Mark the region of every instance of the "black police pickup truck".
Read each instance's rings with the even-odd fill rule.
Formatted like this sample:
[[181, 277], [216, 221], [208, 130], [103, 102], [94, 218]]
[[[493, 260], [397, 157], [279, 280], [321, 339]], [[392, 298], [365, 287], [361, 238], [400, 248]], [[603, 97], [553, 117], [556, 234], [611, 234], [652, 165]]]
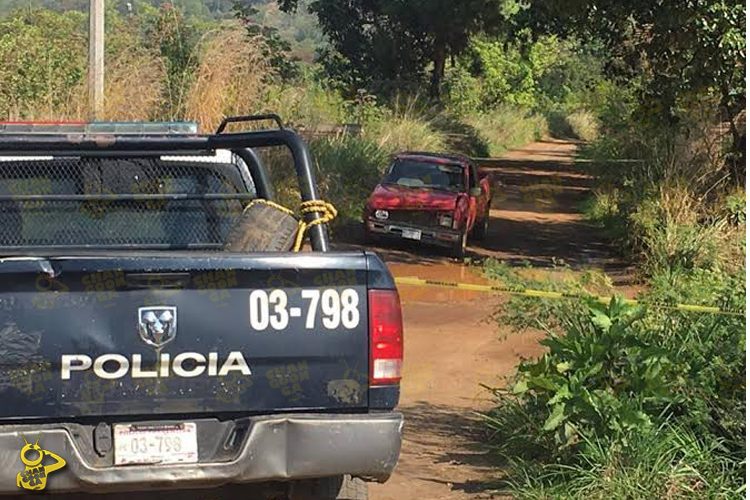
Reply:
[[[279, 126], [268, 130], [225, 134], [226, 122], [214, 135], [199, 135], [191, 124], [0, 124], [0, 495], [18, 495], [40, 490], [50, 494], [92, 494], [172, 490], [208, 498], [367, 498], [366, 481], [385, 481], [394, 469], [400, 452], [402, 416], [396, 412], [403, 351], [400, 303], [392, 278], [380, 258], [369, 252], [329, 253], [326, 225], [331, 210], [319, 202], [308, 149], [302, 140], [273, 116], [234, 118], [228, 123], [273, 118]], [[287, 147], [293, 157], [304, 209], [303, 224], [274, 202], [274, 191], [258, 150], [267, 147]], [[309, 251], [298, 253], [300, 230], [309, 241]]]

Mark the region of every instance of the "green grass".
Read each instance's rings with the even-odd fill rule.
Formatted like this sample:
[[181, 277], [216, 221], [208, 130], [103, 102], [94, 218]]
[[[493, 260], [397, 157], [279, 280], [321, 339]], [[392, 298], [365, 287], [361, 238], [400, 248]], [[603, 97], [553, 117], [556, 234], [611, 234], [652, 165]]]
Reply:
[[395, 115], [375, 121], [365, 126], [365, 137], [376, 144], [384, 151], [391, 154], [407, 151], [424, 151], [441, 152], [447, 150], [446, 137], [439, 131], [432, 127], [430, 121], [418, 116], [406, 115]]
[[595, 141], [599, 137], [600, 131], [600, 125], [595, 115], [589, 111], [579, 110], [567, 116], [567, 121], [569, 124], [574, 137], [587, 142]]
[[547, 120], [540, 115], [534, 114], [519, 108], [507, 106], [501, 106], [496, 109], [486, 113], [467, 116], [464, 121], [475, 129], [487, 146], [487, 150], [490, 156], [499, 156], [508, 150], [539, 140], [548, 134]]
[[320, 190], [324, 198], [332, 202], [339, 211], [338, 224], [355, 222], [359, 221], [366, 199], [379, 180], [388, 163], [389, 155], [379, 144], [365, 138], [352, 137], [315, 140], [311, 146], [317, 169]]
[[744, 498], [744, 487], [740, 481], [744, 464], [734, 462], [722, 456], [719, 443], [705, 444], [687, 428], [669, 425], [644, 432], [626, 446], [599, 439], [587, 440], [569, 464], [558, 463], [536, 466], [531, 462], [515, 463], [515, 479], [507, 484], [517, 498], [534, 499], [565, 498], [582, 499], [702, 498]]

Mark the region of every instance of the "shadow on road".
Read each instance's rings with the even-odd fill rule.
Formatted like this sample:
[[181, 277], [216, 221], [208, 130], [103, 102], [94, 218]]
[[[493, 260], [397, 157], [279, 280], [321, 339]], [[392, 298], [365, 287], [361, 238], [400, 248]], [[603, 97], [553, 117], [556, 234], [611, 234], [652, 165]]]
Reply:
[[[434, 474], [425, 474], [426, 470], [419, 471], [416, 475], [420, 480], [447, 485], [453, 490], [459, 490], [468, 493], [496, 492], [504, 487], [499, 473], [503, 464], [501, 459], [492, 453], [487, 444], [489, 435], [481, 424], [478, 416], [467, 409], [433, 404], [422, 401], [400, 408], [405, 415], [405, 423], [404, 438], [410, 453], [418, 453], [420, 460], [427, 460], [435, 466], [429, 470]], [[492, 477], [492, 480], [478, 480], [470, 477], [463, 481], [451, 481], [450, 468], [471, 468], [476, 476]]]

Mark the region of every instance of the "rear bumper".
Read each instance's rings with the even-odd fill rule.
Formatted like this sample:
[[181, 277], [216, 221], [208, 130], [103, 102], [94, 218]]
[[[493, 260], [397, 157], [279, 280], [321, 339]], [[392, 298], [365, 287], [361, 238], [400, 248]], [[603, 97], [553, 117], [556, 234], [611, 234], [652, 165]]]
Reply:
[[[23, 493], [16, 485], [16, 475], [24, 469], [19, 456], [24, 436], [30, 441], [39, 439], [40, 447], [58, 454], [67, 461], [66, 467], [49, 475], [46, 492], [88, 492], [92, 493], [160, 489], [179, 489], [217, 486], [225, 484], [276, 481], [334, 476], [349, 474], [371, 480], [385, 481], [395, 468], [400, 451], [403, 417], [397, 413], [353, 415], [274, 415], [244, 419], [247, 430], [235, 453], [224, 461], [202, 462], [198, 464], [114, 466], [111, 458], [100, 457], [93, 451], [92, 434], [93, 427], [61, 424], [27, 425], [0, 425], [0, 495]], [[214, 450], [206, 450], [208, 456], [222, 456]]]
[[403, 237], [404, 229], [420, 230], [421, 234], [421, 238], [419, 241], [427, 244], [445, 247], [451, 247], [461, 240], [462, 234], [458, 231], [446, 228], [436, 227], [432, 226], [428, 227], [399, 222], [395, 223], [370, 219], [365, 222], [365, 230], [372, 235], [408, 241], [414, 241]]

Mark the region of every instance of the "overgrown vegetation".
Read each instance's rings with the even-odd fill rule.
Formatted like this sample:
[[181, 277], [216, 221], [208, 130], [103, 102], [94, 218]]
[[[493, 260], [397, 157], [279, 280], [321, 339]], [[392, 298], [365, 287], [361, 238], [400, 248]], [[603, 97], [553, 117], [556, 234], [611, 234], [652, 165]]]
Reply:
[[[736, 498], [745, 497], [745, 202], [744, 103], [745, 42], [743, 32], [745, 12], [740, 2], [554, 2], [532, 1], [518, 23], [539, 36], [587, 37], [604, 62], [604, 79], [587, 88], [587, 104], [570, 113], [548, 113], [551, 129], [564, 130], [588, 141], [583, 150], [598, 185], [583, 209], [636, 265], [643, 290], [638, 307], [614, 297], [611, 302], [511, 300], [500, 315], [500, 322], [522, 328], [537, 327], [546, 331], [544, 357], [523, 362], [507, 388], [493, 389], [498, 406], [485, 416], [498, 453], [507, 458], [511, 470], [506, 480], [514, 493], [521, 498]], [[489, 275], [512, 284], [580, 293], [613, 294], [595, 283], [570, 276], [561, 282], [529, 282], [503, 265], [488, 263]], [[721, 315], [682, 312], [665, 306], [680, 303], [715, 305], [736, 313]]]
[[[539, 359], [524, 361], [506, 389], [492, 389], [499, 405], [484, 417], [493, 434], [493, 449], [508, 461], [511, 473], [507, 485], [521, 498], [707, 498], [744, 496], [745, 419], [745, 393], [744, 317], [740, 315], [709, 315], [677, 311], [664, 306], [684, 302], [711, 303], [733, 311], [743, 311], [745, 299], [744, 276], [704, 270], [673, 287], [657, 282], [641, 297], [642, 306], [631, 305], [616, 297], [606, 304], [596, 300], [544, 301], [522, 298], [512, 299], [497, 319], [520, 330], [534, 326], [546, 329], [548, 335], [542, 342], [548, 352]], [[548, 289], [576, 295], [602, 295], [613, 291], [603, 275], [563, 272], [557, 280], [540, 282], [524, 278], [522, 273], [496, 262], [487, 263], [487, 274], [511, 286]]]
[[[488, 37], [513, 10], [498, 15], [492, 28], [474, 13], [469, 16], [474, 36], [447, 41], [446, 54], [454, 59], [448, 79], [439, 78], [436, 92], [424, 66], [411, 81], [386, 86], [371, 80], [352, 80], [355, 70], [334, 71], [329, 64], [335, 55], [346, 56], [323, 38], [327, 23], [320, 30], [308, 8], [320, 19], [329, 11], [317, 2], [300, 2], [296, 14], [283, 13], [286, 3], [238, 0], [208, 3], [209, 11], [190, 4], [150, 1], [121, 2], [114, 0], [107, 2], [107, 88], [103, 120], [197, 120], [205, 131], [213, 130], [225, 115], [274, 111], [311, 138], [325, 195], [342, 208], [339, 224], [359, 220], [363, 200], [387, 165], [389, 156], [403, 150], [451, 151], [486, 157], [541, 138], [549, 132], [544, 115], [556, 99], [550, 79], [574, 80], [575, 68], [560, 69], [563, 64], [543, 54], [557, 44], [552, 38], [539, 43], [531, 53], [525, 55], [518, 44], [505, 45]], [[0, 21], [0, 53], [5, 63], [0, 72], [0, 117], [7, 119], [88, 119], [86, 76], [86, 18], [84, 3], [50, 4], [41, 0], [24, 4]], [[329, 132], [344, 124], [356, 124], [362, 133], [344, 136]], [[273, 169], [289, 171], [284, 155], [270, 154]], [[295, 181], [287, 174], [278, 174], [282, 193]], [[406, 57], [408, 51], [400, 49], [371, 64], [385, 64], [388, 57]], [[344, 189], [346, 179], [357, 179], [357, 189]], [[416, 63], [423, 66], [433, 58], [425, 52]], [[562, 51], [570, 62], [576, 58], [569, 46]], [[421, 25], [424, 37], [435, 26]], [[312, 62], [314, 52], [320, 52], [321, 60]], [[569, 108], [557, 106], [562, 114]], [[438, 93], [442, 99], [429, 96]]]

